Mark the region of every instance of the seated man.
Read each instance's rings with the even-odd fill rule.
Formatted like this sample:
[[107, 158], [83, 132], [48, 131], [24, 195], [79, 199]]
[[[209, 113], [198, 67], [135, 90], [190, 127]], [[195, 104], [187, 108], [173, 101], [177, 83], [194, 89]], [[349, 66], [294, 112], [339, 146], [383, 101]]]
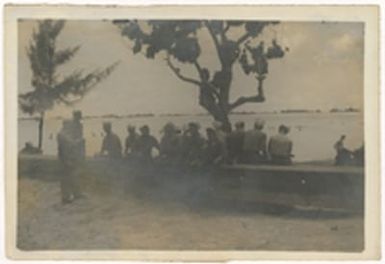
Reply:
[[215, 121], [213, 123], [213, 128], [216, 136], [222, 146], [221, 147], [222, 152], [221, 155], [222, 155], [224, 159], [228, 160], [227, 145], [227, 138], [229, 131], [226, 130], [224, 125], [221, 122]]
[[243, 151], [243, 147], [245, 134], [245, 123], [242, 121], [238, 121], [240, 122], [235, 123], [235, 130], [228, 135], [227, 140], [227, 144], [229, 159], [230, 162], [234, 162], [238, 163], [241, 162], [242, 155]]
[[338, 141], [334, 144], [334, 149], [336, 150], [335, 165], [339, 166], [342, 165], [350, 165], [352, 162], [353, 164], [353, 153], [348, 149], [344, 146], [344, 140], [346, 139], [346, 135], [342, 135]]
[[254, 129], [250, 130], [245, 133], [243, 144], [243, 157], [242, 161], [249, 164], [265, 162], [267, 160], [266, 149], [266, 144], [267, 138], [266, 134], [262, 131], [264, 127], [264, 120], [256, 120], [254, 125]]
[[288, 165], [292, 163], [291, 157], [292, 158], [293, 157], [292, 152], [292, 141], [288, 138], [287, 134], [289, 133], [289, 129], [286, 125], [282, 125], [280, 126], [279, 127], [279, 133], [271, 138], [268, 145], [268, 150], [271, 160], [272, 164], [284, 165]]
[[362, 146], [357, 149], [353, 152], [354, 160], [354, 165], [359, 166], [364, 166], [365, 162], [365, 155], [364, 148], [364, 144], [362, 144]]
[[30, 154], [28, 155], [35, 154], [42, 154], [42, 152], [39, 148], [32, 146], [34, 145], [30, 142], [26, 142], [24, 147], [20, 152], [20, 154]]
[[103, 140], [101, 152], [101, 156], [107, 154], [108, 157], [114, 159], [120, 159], [122, 156], [122, 147], [121, 142], [118, 136], [112, 132], [111, 123], [107, 122], [103, 124], [103, 130], [104, 130], [106, 134]]
[[137, 151], [137, 143], [139, 136], [134, 126], [129, 125], [127, 128], [128, 135], [126, 138], [125, 142], [125, 146], [124, 155], [127, 157], [133, 157], [136, 155]]
[[150, 134], [150, 129], [147, 125], [143, 125], [140, 129], [141, 134], [138, 139], [138, 144], [137, 146], [139, 162], [140, 161], [144, 163], [151, 163], [153, 160], [152, 156], [152, 152], [153, 148], [157, 149], [159, 152], [159, 145], [157, 139]]
[[206, 128], [207, 139], [204, 150], [204, 161], [203, 161], [205, 165], [212, 165], [217, 164], [224, 160], [223, 154], [224, 152], [222, 148], [224, 147], [222, 143], [220, 141], [214, 129], [210, 128]]
[[174, 162], [178, 157], [180, 148], [180, 138], [177, 132], [177, 129], [173, 123], [169, 122], [164, 126], [163, 131], [163, 135], [160, 142], [160, 154], [161, 158], [165, 160], [170, 162]]
[[200, 127], [198, 123], [190, 122], [188, 125], [188, 127], [184, 132], [182, 136], [182, 140], [181, 155], [183, 160], [186, 164], [195, 166], [201, 163], [202, 156], [202, 152], [204, 145], [205, 141], [203, 137], [201, 135], [199, 131]]

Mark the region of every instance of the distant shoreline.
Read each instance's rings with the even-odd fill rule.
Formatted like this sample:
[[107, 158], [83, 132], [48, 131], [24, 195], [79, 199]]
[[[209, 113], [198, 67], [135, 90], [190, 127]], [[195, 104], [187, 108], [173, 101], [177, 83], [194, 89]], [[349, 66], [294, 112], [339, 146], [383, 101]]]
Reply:
[[[312, 110], [283, 110], [277, 111], [255, 112], [251, 111], [237, 112], [230, 113], [229, 116], [239, 116], [262, 115], [272, 115], [303, 114], [361, 114], [362, 112], [358, 110], [348, 110], [350, 111], [342, 110], [333, 110], [328, 111]], [[84, 120], [97, 119], [119, 119], [140, 118], [163, 117], [184, 117], [207, 116], [211, 115], [208, 113], [198, 113], [194, 114], [192, 113], [186, 114], [180, 113], [160, 114], [146, 113], [141, 114], [131, 114], [123, 115], [111, 114], [95, 116], [84, 116], [83, 118]], [[32, 120], [37, 121], [40, 119], [37, 117], [19, 117], [17, 121], [21, 121]], [[50, 117], [46, 119], [51, 119], [62, 120], [65, 118], [60, 116]]]

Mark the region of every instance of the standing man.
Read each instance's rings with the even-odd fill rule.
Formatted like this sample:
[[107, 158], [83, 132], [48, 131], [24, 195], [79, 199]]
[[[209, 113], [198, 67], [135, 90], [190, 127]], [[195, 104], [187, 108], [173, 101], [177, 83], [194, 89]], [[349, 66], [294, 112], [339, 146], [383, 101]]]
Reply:
[[71, 126], [73, 127], [71, 128], [73, 135], [74, 139], [76, 140], [78, 144], [77, 147], [78, 154], [81, 159], [84, 160], [85, 156], [85, 140], [83, 136], [83, 131], [82, 116], [82, 112], [78, 110], [74, 111], [73, 112], [73, 116]]
[[293, 157], [292, 152], [292, 142], [287, 136], [289, 132], [289, 127], [288, 127], [284, 125], [280, 125], [279, 127], [278, 134], [272, 137], [271, 138], [268, 145], [268, 150], [271, 158], [271, 162], [274, 164], [281, 165], [288, 165], [292, 163], [291, 157], [292, 158]]
[[267, 135], [262, 131], [264, 127], [264, 121], [259, 119], [254, 122], [254, 129], [250, 130], [245, 133], [243, 145], [243, 161], [250, 164], [257, 163], [264, 163], [267, 159], [266, 142], [267, 144]]
[[74, 128], [74, 122], [69, 120], [63, 121], [63, 126], [57, 137], [58, 147], [58, 157], [60, 162], [62, 166], [61, 181], [61, 188], [62, 204], [66, 204], [70, 203], [74, 200], [84, 197], [80, 191], [79, 178], [79, 172], [83, 162], [84, 158], [84, 149], [79, 143], [84, 142], [83, 138], [79, 139], [78, 136], [79, 136], [78, 132]]
[[122, 156], [122, 147], [121, 142], [119, 138], [116, 134], [112, 132], [112, 127], [110, 122], [107, 122], [103, 123], [103, 129], [106, 134], [103, 140], [101, 151], [101, 155], [108, 155], [106, 156], [112, 159], [120, 159]]

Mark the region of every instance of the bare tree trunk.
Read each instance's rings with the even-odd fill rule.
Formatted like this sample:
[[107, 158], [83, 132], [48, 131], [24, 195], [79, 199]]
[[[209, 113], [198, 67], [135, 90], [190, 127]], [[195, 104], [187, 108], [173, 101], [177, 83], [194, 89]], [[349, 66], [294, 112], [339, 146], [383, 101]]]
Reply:
[[201, 86], [199, 98], [199, 104], [209, 112], [214, 119], [222, 124], [223, 128], [226, 132], [231, 132], [231, 124], [228, 118], [228, 115], [230, 111], [229, 104], [229, 92], [231, 84], [232, 78], [231, 68], [230, 66], [220, 71], [215, 73], [213, 83], [215, 87], [219, 88], [216, 95], [212, 90], [208, 89], [204, 86]]
[[221, 122], [222, 126], [224, 131], [228, 133], [231, 132], [232, 129], [231, 124], [229, 120], [228, 115], [229, 113], [225, 111], [224, 111], [218, 116], [214, 116], [214, 119], [219, 122]]
[[218, 107], [220, 110], [220, 114], [218, 118], [216, 118], [216, 120], [222, 123], [223, 128], [227, 133], [231, 132], [231, 124], [228, 117], [230, 110], [229, 105], [229, 101], [230, 89], [232, 81], [232, 64], [227, 64], [229, 65], [222, 65], [221, 77], [220, 94], [220, 99], [218, 103]]
[[212, 94], [203, 91], [202, 89], [200, 93], [200, 98], [199, 102], [202, 107], [207, 110], [214, 119], [222, 124], [223, 128], [226, 132], [230, 132], [231, 130], [231, 125], [229, 120], [228, 117], [229, 112], [227, 108], [219, 100], [215, 100]]
[[39, 119], [38, 132], [38, 149], [41, 150], [42, 150], [43, 137], [43, 133], [44, 119], [45, 112], [42, 112], [40, 115]]

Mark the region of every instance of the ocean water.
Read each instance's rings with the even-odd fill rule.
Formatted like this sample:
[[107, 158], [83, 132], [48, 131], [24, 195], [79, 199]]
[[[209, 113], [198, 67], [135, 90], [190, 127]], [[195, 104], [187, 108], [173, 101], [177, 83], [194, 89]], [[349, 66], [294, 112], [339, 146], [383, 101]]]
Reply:
[[[333, 159], [335, 155], [334, 144], [343, 133], [347, 136], [345, 146], [350, 149], [356, 149], [362, 145], [364, 136], [363, 125], [363, 117], [361, 113], [291, 113], [289, 114], [266, 114], [244, 115], [236, 115], [230, 116], [231, 122], [244, 121], [246, 125], [246, 129], [251, 129], [256, 118], [261, 118], [266, 121], [264, 131], [270, 136], [276, 134], [279, 125], [284, 124], [290, 127], [289, 137], [293, 140], [293, 152], [295, 161], [304, 161]], [[201, 132], [205, 137], [205, 128], [212, 125], [213, 119], [209, 116], [155, 116], [153, 117], [109, 118], [88, 119], [83, 120], [84, 134], [86, 141], [86, 155], [92, 156], [99, 152], [104, 134], [102, 128], [102, 122], [109, 121], [112, 123], [113, 131], [120, 137], [123, 145], [124, 140], [127, 135], [126, 127], [130, 124], [138, 128], [145, 124], [149, 125], [151, 132], [156, 138], [160, 139], [162, 127], [168, 122], [172, 122], [177, 126], [182, 127], [191, 121], [199, 122], [201, 126]], [[57, 147], [56, 136], [61, 127], [62, 121], [57, 119], [47, 119], [44, 126], [43, 149], [44, 154], [49, 155], [57, 155]], [[38, 122], [34, 120], [19, 120], [18, 125], [18, 146], [20, 150], [28, 140], [37, 146], [38, 130]]]

